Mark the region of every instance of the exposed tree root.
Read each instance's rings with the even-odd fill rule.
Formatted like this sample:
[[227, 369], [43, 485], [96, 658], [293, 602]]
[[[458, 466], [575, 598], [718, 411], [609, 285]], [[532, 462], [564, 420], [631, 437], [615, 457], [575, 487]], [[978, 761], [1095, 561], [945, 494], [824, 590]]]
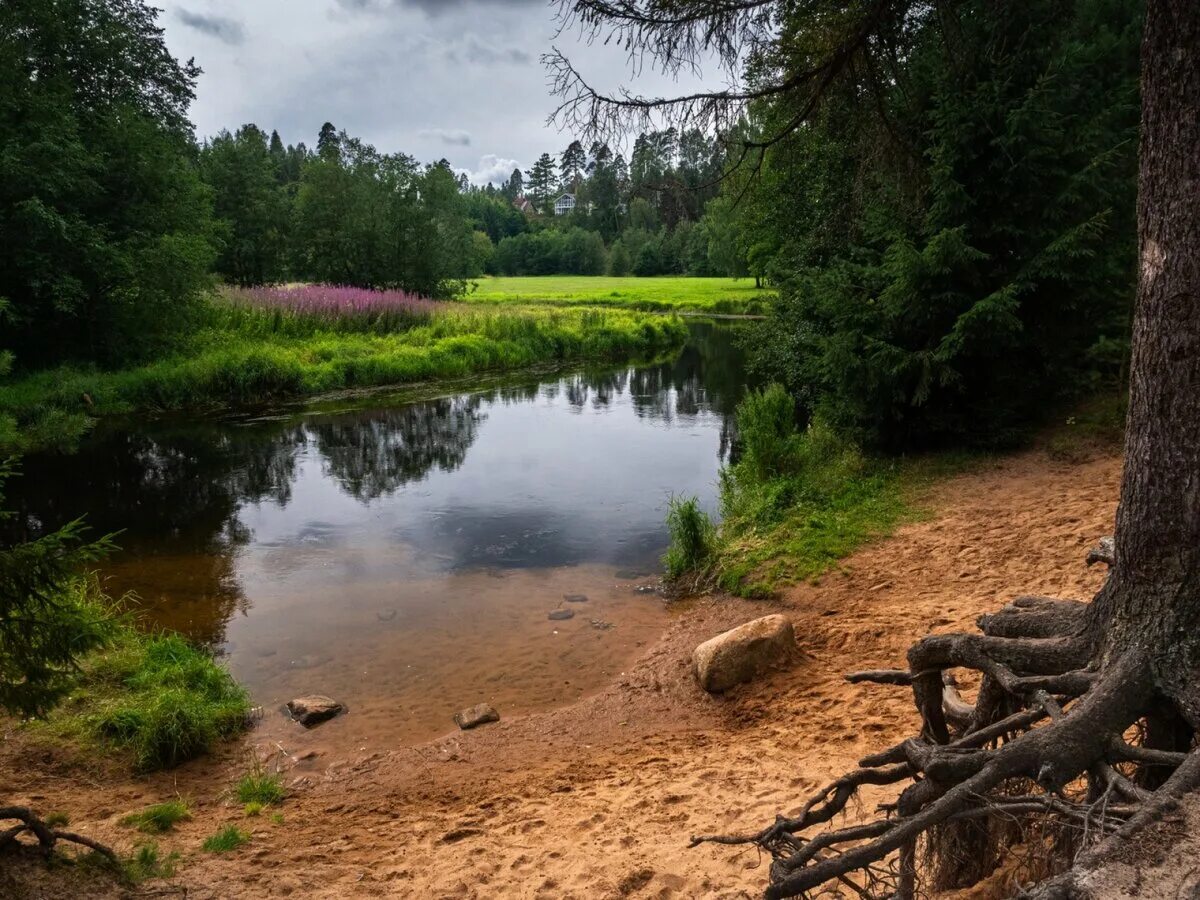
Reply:
[[84, 846], [105, 857], [114, 864], [119, 864], [119, 860], [115, 852], [105, 845], [85, 836], [62, 830], [48, 825], [27, 807], [11, 806], [0, 808], [0, 820], [16, 820], [22, 823], [0, 832], [0, 850], [15, 842], [18, 836], [26, 832], [33, 834], [43, 854], [48, 857], [53, 851], [58, 841], [64, 841]]
[[[913, 899], [919, 881], [918, 844], [937, 855], [936, 841], [957, 845], [958, 853], [1001, 834], [1010, 843], [1031, 826], [1068, 835], [1077, 870], [1103, 859], [1104, 849], [1171, 804], [1181, 791], [1200, 785], [1200, 755], [1190, 752], [1193, 732], [1184, 709], [1165, 695], [1153, 657], [1137, 646], [1115, 649], [1091, 623], [1092, 604], [1026, 596], [978, 622], [983, 634], [935, 635], [920, 640], [908, 651], [909, 670], [871, 670], [847, 675], [850, 682], [910, 686], [923, 721], [920, 735], [860, 761], [860, 768], [838, 779], [810, 798], [796, 817], [782, 818], [756, 834], [698, 836], [691, 843], [755, 844], [773, 855], [767, 898], [795, 897], [835, 881], [862, 898]], [[879, 820], [812, 833], [841, 814], [861, 787], [906, 783], [894, 802], [881, 805]], [[1047, 882], [1038, 900], [1081, 897], [1074, 874]], [[970, 669], [982, 677], [974, 704], [961, 697], [952, 671]], [[1140, 742], [1126, 740], [1132, 727], [1138, 731]], [[989, 827], [998, 820], [1012, 827]]]

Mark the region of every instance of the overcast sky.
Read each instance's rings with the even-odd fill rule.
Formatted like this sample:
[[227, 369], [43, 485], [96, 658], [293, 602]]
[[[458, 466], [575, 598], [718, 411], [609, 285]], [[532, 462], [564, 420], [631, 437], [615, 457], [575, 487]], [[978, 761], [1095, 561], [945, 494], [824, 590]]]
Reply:
[[[625, 55], [617, 48], [583, 44], [575, 33], [555, 37], [554, 13], [547, 0], [159, 0], [168, 45], [179, 59], [194, 58], [203, 69], [191, 115], [200, 138], [253, 121], [265, 130], [277, 129], [286, 143], [302, 141], [312, 147], [321, 124], [327, 120], [387, 152], [402, 151], [427, 162], [444, 157], [478, 183], [504, 180], [516, 165], [526, 170], [542, 151], [559, 152], [570, 139], [545, 124], [554, 105], [539, 58], [554, 41], [595, 85], [608, 90], [631, 82]], [[677, 82], [656, 72], [643, 71], [632, 86], [646, 94], [673, 93], [696, 82]]]

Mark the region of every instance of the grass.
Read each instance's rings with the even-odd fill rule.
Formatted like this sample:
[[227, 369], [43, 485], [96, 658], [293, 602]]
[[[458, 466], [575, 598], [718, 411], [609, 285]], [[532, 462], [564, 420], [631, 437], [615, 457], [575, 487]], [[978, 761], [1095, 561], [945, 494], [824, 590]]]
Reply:
[[250, 841], [250, 835], [235, 826], [230, 825], [213, 834], [203, 842], [202, 849], [207, 852], [216, 853], [223, 853], [230, 852]]
[[678, 579], [688, 572], [701, 570], [707, 567], [715, 551], [715, 528], [709, 516], [699, 508], [698, 500], [695, 496], [687, 498], [670, 497], [667, 521], [670, 543], [662, 559], [667, 579]]
[[[78, 684], [69, 697], [44, 719], [29, 724], [60, 741], [72, 742], [99, 756], [112, 751], [129, 756], [133, 768], [144, 771], [171, 767], [209, 751], [217, 741], [240, 732], [245, 726], [250, 707], [246, 693], [210, 655], [174, 633], [146, 635], [123, 623], [109, 646], [87, 655], [82, 661]], [[162, 804], [145, 811], [147, 826], [155, 814], [161, 822], [180, 811], [180, 805]]]
[[476, 289], [466, 297], [468, 303], [501, 305], [534, 303], [555, 306], [608, 306], [641, 311], [683, 311], [713, 314], [761, 314], [766, 312], [774, 295], [772, 290], [756, 288], [753, 279], [707, 278], [672, 276], [655, 277], [573, 276], [490, 276], [479, 280]]
[[235, 787], [235, 794], [239, 802], [249, 805], [255, 804], [259, 813], [265, 806], [281, 804], [285, 797], [285, 791], [280, 776], [257, 770], [249, 773], [242, 777]]
[[570, 361], [623, 359], [654, 355], [683, 343], [687, 327], [677, 319], [618, 310], [488, 309], [456, 307], [426, 323], [388, 334], [318, 331], [304, 335], [271, 332], [269, 311], [260, 315], [239, 311], [232, 326], [216, 311], [211, 326], [191, 337], [187, 349], [148, 364], [116, 371], [63, 367], [0, 383], [0, 453], [50, 447], [68, 451], [98, 416], [151, 411], [210, 408], [262, 403], [344, 389], [403, 384]]
[[136, 813], [129, 814], [120, 820], [121, 824], [128, 827], [135, 827], [144, 833], [161, 834], [172, 830], [176, 824], [191, 818], [190, 808], [185, 800], [179, 799], [152, 805]]
[[133, 854], [123, 865], [124, 874], [129, 881], [135, 885], [147, 880], [173, 877], [181, 854], [173, 851], [163, 858], [156, 843], [149, 842], [138, 846]]
[[673, 543], [665, 559], [669, 576], [717, 585], [740, 596], [767, 597], [783, 586], [818, 577], [867, 541], [886, 535], [898, 525], [923, 514], [914, 499], [921, 486], [961, 466], [961, 458], [951, 455], [901, 461], [867, 458], [859, 449], [817, 421], [801, 431], [794, 424], [792, 399], [780, 386], [749, 394], [736, 411], [741, 457], [722, 472], [721, 488], [722, 523], [715, 531], [695, 505], [673, 503], [668, 519]]

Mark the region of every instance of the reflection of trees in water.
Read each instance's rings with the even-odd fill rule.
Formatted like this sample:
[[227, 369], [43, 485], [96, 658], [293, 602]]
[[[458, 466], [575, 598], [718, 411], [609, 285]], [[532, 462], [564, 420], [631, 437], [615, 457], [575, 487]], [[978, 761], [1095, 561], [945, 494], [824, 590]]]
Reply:
[[542, 383], [534, 378], [500, 388], [487, 395], [434, 400], [389, 409], [310, 416], [302, 424], [295, 421], [213, 422], [162, 425], [129, 434], [107, 430], [94, 436], [76, 456], [36, 455], [24, 460], [23, 477], [9, 480], [5, 505], [19, 514], [0, 526], [0, 535], [27, 539], [85, 513], [94, 532], [120, 531], [121, 555], [110, 565], [112, 593], [134, 590], [161, 611], [160, 622], [185, 629], [198, 639], [220, 643], [231, 615], [248, 607], [234, 565], [237, 550], [252, 538], [238, 516], [243, 505], [266, 501], [289, 503], [301, 454], [313, 446], [322, 458], [324, 469], [348, 494], [368, 502], [426, 476], [434, 466], [448, 472], [463, 464], [489, 404], [529, 402], [563, 396], [574, 409], [603, 408], [627, 392], [637, 416], [671, 421], [693, 417], [705, 409], [722, 416], [720, 455], [725, 459], [732, 439], [732, 412], [742, 394], [741, 353], [733, 346], [730, 329], [694, 325], [692, 342], [673, 360], [656, 365], [594, 371]]
[[[93, 439], [77, 456], [40, 455], [25, 459], [22, 478], [13, 482], [8, 504], [19, 513], [10, 525], [30, 538], [84, 513], [94, 533], [121, 531], [116, 541], [123, 550], [112, 567], [108, 590], [116, 595], [132, 590], [144, 600], [150, 613], [165, 599], [184, 610], [195, 638], [216, 642], [223, 639], [225, 622], [245, 602], [233, 568], [233, 552], [251, 537], [236, 516], [241, 503], [266, 499], [287, 502], [295, 472], [296, 428], [276, 426], [268, 431], [201, 425], [184, 429], [162, 429], [152, 433], [110, 433]], [[176, 615], [159, 619], [177, 625]], [[130, 563], [133, 559], [145, 560], [142, 567]]]
[[482, 418], [480, 396], [433, 400], [388, 410], [375, 410], [309, 422], [308, 428], [324, 461], [325, 471], [334, 477], [345, 491], [359, 500], [368, 501], [394, 492], [405, 484], [424, 478], [434, 466], [450, 472], [462, 465]]

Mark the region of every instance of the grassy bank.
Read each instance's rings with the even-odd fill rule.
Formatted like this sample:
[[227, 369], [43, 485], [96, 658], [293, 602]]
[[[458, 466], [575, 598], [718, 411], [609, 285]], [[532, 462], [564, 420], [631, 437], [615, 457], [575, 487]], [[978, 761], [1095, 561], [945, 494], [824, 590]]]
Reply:
[[604, 306], [646, 311], [671, 311], [716, 314], [764, 314], [773, 296], [772, 290], [755, 288], [753, 279], [710, 278], [688, 277], [528, 276], [524, 277], [484, 277], [466, 299], [468, 303], [501, 305], [534, 303], [558, 306]]
[[132, 769], [143, 771], [172, 767], [209, 751], [219, 741], [244, 730], [251, 710], [248, 695], [211, 655], [174, 633], [145, 634], [123, 618], [111, 615], [109, 603], [91, 579], [80, 579], [72, 590], [79, 592], [76, 602], [87, 606], [96, 620], [103, 623], [108, 635], [101, 646], [83, 656], [68, 695], [42, 718], [27, 724], [33, 735], [52, 739], [56, 746], [72, 746], [91, 756], [114, 754], [127, 760]]
[[451, 307], [417, 322], [406, 322], [402, 330], [353, 330], [342, 325], [217, 304], [207, 326], [190, 338], [185, 348], [159, 361], [116, 371], [65, 367], [0, 382], [0, 451], [71, 446], [97, 416], [130, 412], [188, 409], [259, 403], [349, 388], [401, 384], [575, 360], [621, 359], [654, 354], [683, 343], [687, 328], [677, 319], [618, 310], [478, 309]]
[[736, 413], [742, 456], [721, 473], [721, 524], [716, 527], [692, 500], [674, 500], [668, 519], [672, 542], [664, 561], [670, 577], [680, 579], [685, 586], [717, 587], [742, 596], [767, 597], [783, 586], [821, 575], [868, 540], [886, 535], [898, 525], [923, 514], [914, 498], [932, 479], [959, 469], [966, 461], [957, 453], [912, 460], [872, 459], [819, 422], [799, 431], [793, 423], [793, 401], [782, 388], [775, 386], [747, 396]]

